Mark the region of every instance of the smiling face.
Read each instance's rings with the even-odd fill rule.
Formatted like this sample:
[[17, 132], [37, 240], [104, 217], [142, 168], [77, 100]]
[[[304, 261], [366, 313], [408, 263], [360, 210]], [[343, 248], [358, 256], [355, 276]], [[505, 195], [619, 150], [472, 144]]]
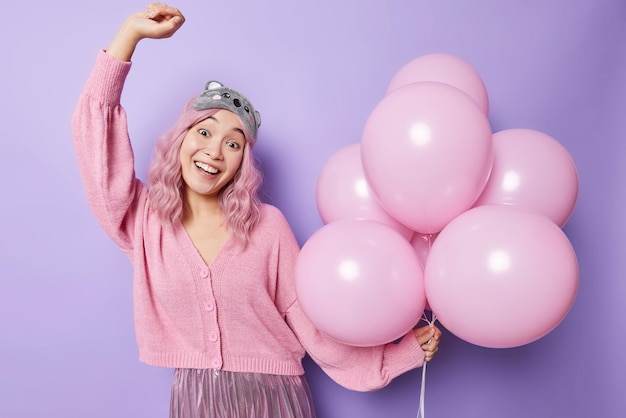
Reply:
[[187, 198], [198, 196], [217, 198], [219, 193], [232, 179], [240, 167], [246, 142], [241, 123], [235, 114], [227, 110], [221, 110], [213, 115], [199, 122], [190, 128], [184, 138], [180, 150], [181, 173], [185, 185]]

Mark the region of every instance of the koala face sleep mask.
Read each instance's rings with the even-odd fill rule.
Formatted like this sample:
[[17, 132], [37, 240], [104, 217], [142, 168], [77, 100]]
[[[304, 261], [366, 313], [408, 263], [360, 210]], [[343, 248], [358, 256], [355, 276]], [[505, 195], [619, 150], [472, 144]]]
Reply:
[[249, 135], [256, 141], [257, 135], [261, 122], [261, 117], [259, 112], [255, 110], [253, 106], [245, 96], [235, 90], [225, 87], [222, 83], [213, 80], [206, 83], [205, 89], [195, 100], [193, 106], [196, 110], [216, 109], [223, 109], [228, 110], [236, 114], [242, 122]]

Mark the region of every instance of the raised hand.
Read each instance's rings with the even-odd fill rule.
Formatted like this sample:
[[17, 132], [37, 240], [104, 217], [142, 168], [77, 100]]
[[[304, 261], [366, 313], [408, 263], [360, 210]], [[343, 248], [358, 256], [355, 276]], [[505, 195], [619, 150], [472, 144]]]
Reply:
[[177, 8], [171, 7], [163, 3], [151, 3], [146, 9], [128, 16], [107, 49], [107, 53], [123, 61], [130, 61], [135, 48], [139, 41], [145, 38], [158, 39], [169, 38], [181, 27], [185, 20], [185, 18]]

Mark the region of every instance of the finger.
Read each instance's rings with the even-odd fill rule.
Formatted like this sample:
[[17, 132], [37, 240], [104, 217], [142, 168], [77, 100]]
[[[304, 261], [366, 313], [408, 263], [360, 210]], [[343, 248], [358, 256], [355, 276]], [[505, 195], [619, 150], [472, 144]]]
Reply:
[[427, 343], [436, 336], [435, 328], [428, 326], [417, 329], [415, 332], [416, 337], [420, 346]]
[[153, 17], [148, 19], [142, 29], [140, 29], [146, 37], [153, 38], [166, 38], [171, 36], [181, 27], [184, 22], [184, 18], [180, 12], [176, 9], [170, 8], [166, 6], [162, 6], [156, 7], [156, 13]]
[[428, 349], [424, 349], [424, 357], [425, 361], [429, 361], [433, 359], [435, 354], [438, 350], [437, 346], [436, 348], [432, 349], [433, 350]]
[[438, 341], [433, 339], [425, 344], [424, 343], [421, 347], [423, 351], [433, 352], [438, 350], [439, 343], [438, 342]]
[[431, 326], [432, 330], [434, 330], [430, 337], [426, 342], [426, 343], [430, 343], [432, 341], [436, 342], [436, 344], [438, 344], [441, 338], [442, 333], [441, 332], [439, 329], [433, 326]]
[[178, 16], [183, 20], [185, 19], [182, 14], [177, 8], [171, 7], [166, 4], [162, 3], [151, 3], [147, 8], [145, 12], [146, 17], [157, 21], [168, 20]]
[[427, 345], [422, 346], [422, 350], [426, 353], [430, 353], [433, 354], [438, 351], [439, 347], [436, 345], [431, 345], [427, 344]]
[[424, 344], [420, 346], [424, 352], [431, 352], [433, 353], [437, 351], [439, 346], [439, 339], [435, 337], [433, 337], [428, 341]]
[[167, 5], [163, 3], [153, 2], [148, 5], [145, 12], [147, 17], [151, 18], [155, 16], [159, 13], [164, 9], [167, 8]]
[[440, 339], [440, 338], [442, 334], [441, 330], [435, 326], [432, 327], [435, 329], [435, 337], [436, 339]]

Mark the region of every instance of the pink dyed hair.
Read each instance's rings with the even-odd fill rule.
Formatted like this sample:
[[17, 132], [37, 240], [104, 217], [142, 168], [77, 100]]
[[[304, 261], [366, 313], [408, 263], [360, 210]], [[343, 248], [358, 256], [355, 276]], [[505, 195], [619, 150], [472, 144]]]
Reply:
[[[189, 128], [219, 111], [221, 109], [209, 109], [198, 111], [192, 107], [193, 99], [187, 103], [184, 111], [172, 128], [159, 139], [148, 174], [149, 191], [151, 207], [159, 216], [163, 220], [169, 223], [182, 219], [183, 211], [183, 183], [179, 153], [180, 147]], [[226, 224], [237, 239], [245, 244], [248, 240], [252, 230], [259, 221], [261, 202], [258, 196], [258, 192], [262, 182], [262, 177], [255, 160], [252, 150], [253, 139], [248, 132], [244, 129], [246, 140], [241, 164], [238, 171], [230, 182], [220, 191], [219, 198], [220, 205], [225, 215]]]

